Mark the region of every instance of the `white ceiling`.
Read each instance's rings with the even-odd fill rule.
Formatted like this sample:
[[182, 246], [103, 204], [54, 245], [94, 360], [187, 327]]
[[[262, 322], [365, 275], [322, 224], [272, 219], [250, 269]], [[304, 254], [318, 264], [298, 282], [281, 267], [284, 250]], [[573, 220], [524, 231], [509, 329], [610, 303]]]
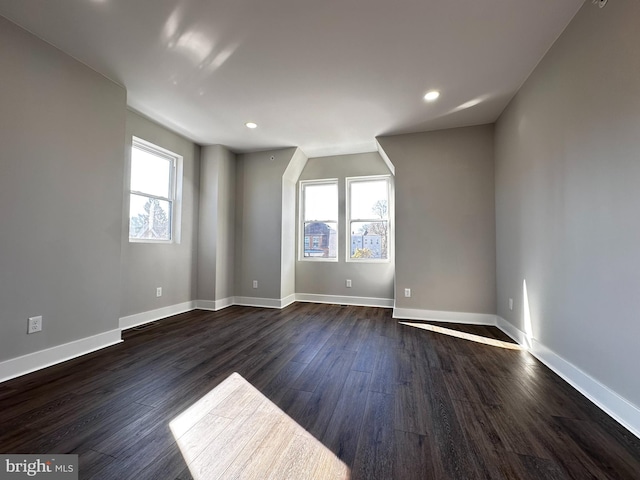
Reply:
[[[299, 146], [310, 156], [375, 150], [374, 138], [379, 135], [422, 131], [493, 122], [582, 4], [583, 0], [114, 0], [0, 0], [1, 14], [127, 88], [130, 107], [203, 145], [222, 144], [237, 152]], [[441, 99], [431, 104], [421, 99], [429, 89], [441, 90]], [[254, 120], [260, 127], [250, 131], [243, 124]]]

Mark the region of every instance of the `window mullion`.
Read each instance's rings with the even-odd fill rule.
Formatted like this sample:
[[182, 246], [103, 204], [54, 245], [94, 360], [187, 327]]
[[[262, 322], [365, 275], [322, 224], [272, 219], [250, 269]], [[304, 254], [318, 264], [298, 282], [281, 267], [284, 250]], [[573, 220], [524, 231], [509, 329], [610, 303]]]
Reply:
[[133, 194], [149, 198], [166, 201], [170, 203], [174, 202], [171, 198], [160, 196], [158, 196], [142, 192], [134, 190], [131, 190], [130, 193]]
[[338, 220], [334, 219], [315, 219], [309, 220], [305, 219], [304, 222], [307, 223], [338, 223]]

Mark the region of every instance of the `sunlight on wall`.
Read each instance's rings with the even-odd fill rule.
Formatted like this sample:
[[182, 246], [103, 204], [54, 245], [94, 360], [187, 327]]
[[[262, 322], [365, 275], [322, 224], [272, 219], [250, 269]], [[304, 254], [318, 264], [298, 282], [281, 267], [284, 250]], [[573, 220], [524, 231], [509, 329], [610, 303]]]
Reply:
[[495, 339], [449, 329], [437, 326], [421, 323], [399, 322], [401, 324], [418, 328], [467, 340], [496, 347], [515, 350], [522, 350], [523, 348], [516, 344]]
[[532, 348], [533, 331], [531, 317], [527, 288], [526, 279], [523, 279], [523, 317], [525, 333], [525, 338], [528, 348]]
[[229, 377], [170, 422], [170, 428], [194, 480], [206, 480], [222, 478], [275, 479], [285, 478], [298, 479], [350, 479], [350, 470], [337, 456], [281, 410], [258, 390], [237, 373], [233, 373]]

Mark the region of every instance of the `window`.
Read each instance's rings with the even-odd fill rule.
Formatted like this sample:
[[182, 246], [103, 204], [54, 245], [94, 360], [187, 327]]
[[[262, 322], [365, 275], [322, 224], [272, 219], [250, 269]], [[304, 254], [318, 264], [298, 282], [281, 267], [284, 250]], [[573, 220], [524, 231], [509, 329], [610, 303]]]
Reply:
[[390, 186], [389, 177], [359, 177], [346, 179], [347, 193], [347, 224], [350, 234], [347, 241], [349, 250], [347, 260], [360, 261], [387, 261], [389, 257], [389, 194]]
[[176, 171], [177, 163], [182, 157], [143, 140], [133, 137], [131, 156], [130, 205], [129, 220], [129, 240], [133, 242], [171, 242], [174, 238], [175, 197], [176, 185]]
[[338, 245], [338, 189], [337, 180], [314, 181], [300, 182], [301, 214], [301, 250], [300, 259], [311, 260], [337, 261]]

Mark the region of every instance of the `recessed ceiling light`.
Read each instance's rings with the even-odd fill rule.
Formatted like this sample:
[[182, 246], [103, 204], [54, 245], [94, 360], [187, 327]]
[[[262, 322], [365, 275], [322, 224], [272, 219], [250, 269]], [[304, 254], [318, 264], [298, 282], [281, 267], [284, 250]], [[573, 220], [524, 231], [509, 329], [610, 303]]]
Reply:
[[257, 124], [253, 122], [248, 122], [245, 124], [247, 128], [253, 129], [257, 128]]
[[435, 90], [433, 90], [428, 92], [427, 92], [424, 97], [424, 100], [429, 101], [431, 101], [430, 102], [435, 100], [440, 96], [440, 92]]

